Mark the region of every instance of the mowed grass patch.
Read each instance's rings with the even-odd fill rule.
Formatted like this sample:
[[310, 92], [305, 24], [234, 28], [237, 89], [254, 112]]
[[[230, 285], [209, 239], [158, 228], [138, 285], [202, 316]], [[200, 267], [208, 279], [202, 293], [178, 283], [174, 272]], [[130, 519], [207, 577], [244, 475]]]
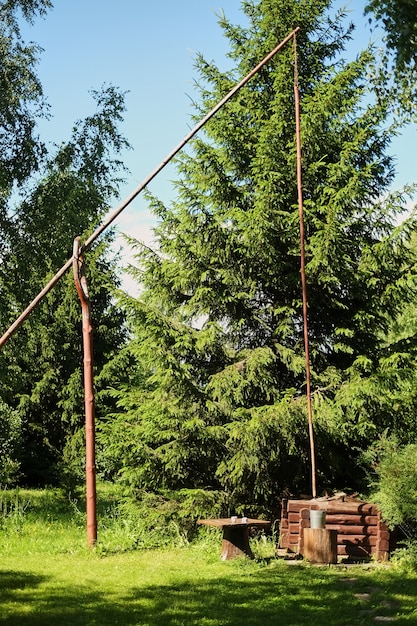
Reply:
[[212, 529], [204, 529], [198, 541], [185, 546], [160, 549], [116, 550], [121, 535], [115, 530], [115, 544], [111, 547], [110, 522], [107, 526], [106, 550], [99, 541], [97, 548], [87, 549], [84, 520], [75, 512], [73, 518], [66, 509], [61, 519], [53, 513], [53, 507], [37, 521], [28, 507], [21, 524], [15, 527], [16, 536], [12, 538], [13, 531], [4, 524], [0, 534], [0, 623], [18, 625], [61, 626], [96, 625], [208, 625], [212, 626], [281, 624], [287, 626], [302, 624], [338, 626], [376, 624], [376, 617], [383, 621], [394, 620], [398, 624], [417, 624], [417, 576], [413, 573], [405, 573], [390, 565], [317, 567], [301, 562], [292, 565], [275, 557], [273, 543], [252, 541], [256, 557], [253, 561], [242, 559], [225, 562], [220, 561], [221, 534]]
[[349, 569], [314, 567], [305, 564], [289, 565], [282, 561], [262, 562], [239, 561], [222, 562], [209, 556], [198, 546], [186, 548], [141, 551], [101, 557], [94, 553], [53, 555], [39, 558], [34, 555], [20, 559], [8, 557], [2, 561], [0, 577], [1, 623], [34, 625], [145, 624], [153, 625], [208, 624], [215, 626], [226, 625], [305, 624], [320, 625], [375, 624], [375, 618], [394, 619], [399, 624], [417, 624], [417, 579], [409, 576], [406, 580], [391, 568], [372, 567], [366, 570], [360, 567]]

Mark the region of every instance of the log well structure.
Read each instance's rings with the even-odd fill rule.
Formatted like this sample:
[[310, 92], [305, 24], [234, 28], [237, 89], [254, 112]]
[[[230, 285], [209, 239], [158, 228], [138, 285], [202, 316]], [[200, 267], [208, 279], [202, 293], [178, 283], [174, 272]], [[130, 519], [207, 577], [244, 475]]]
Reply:
[[337, 531], [337, 554], [339, 559], [366, 559], [373, 558], [379, 561], [384, 561], [389, 558], [390, 546], [390, 533], [388, 527], [383, 521], [376, 505], [355, 499], [341, 499], [282, 500], [282, 505], [279, 547], [286, 550], [290, 553], [304, 554], [304, 529], [310, 527], [310, 510], [326, 510], [326, 529]]

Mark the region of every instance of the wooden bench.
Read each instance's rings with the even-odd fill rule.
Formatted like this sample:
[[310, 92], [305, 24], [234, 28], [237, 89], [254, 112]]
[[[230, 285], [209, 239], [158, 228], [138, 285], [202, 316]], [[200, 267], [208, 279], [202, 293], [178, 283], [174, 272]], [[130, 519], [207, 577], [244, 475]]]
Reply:
[[249, 527], [266, 528], [270, 526], [271, 522], [252, 518], [236, 518], [223, 518], [198, 520], [198, 524], [203, 525], [209, 525], [223, 530], [221, 560], [228, 560], [242, 555], [253, 559], [253, 554], [250, 547], [249, 540]]

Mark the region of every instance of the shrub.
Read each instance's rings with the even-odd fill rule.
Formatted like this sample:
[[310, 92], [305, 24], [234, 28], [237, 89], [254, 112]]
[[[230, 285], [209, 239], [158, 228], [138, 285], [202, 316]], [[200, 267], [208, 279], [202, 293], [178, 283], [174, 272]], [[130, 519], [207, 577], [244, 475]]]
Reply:
[[417, 444], [400, 445], [395, 437], [384, 437], [369, 451], [368, 456], [376, 473], [377, 480], [373, 480], [373, 485], [376, 489], [373, 496], [374, 501], [379, 505], [385, 521], [392, 528], [405, 522], [417, 520]]
[[4, 488], [8, 488], [15, 485], [19, 476], [19, 464], [16, 458], [16, 449], [19, 443], [20, 421], [16, 411], [14, 411], [5, 403], [0, 400], [0, 486]]

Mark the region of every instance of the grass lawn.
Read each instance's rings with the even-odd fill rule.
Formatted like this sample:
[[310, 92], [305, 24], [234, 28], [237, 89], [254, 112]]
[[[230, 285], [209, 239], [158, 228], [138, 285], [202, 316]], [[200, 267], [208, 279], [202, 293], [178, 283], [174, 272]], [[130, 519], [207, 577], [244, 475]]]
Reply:
[[214, 529], [204, 529], [199, 540], [193, 544], [170, 548], [126, 550], [122, 547], [122, 532], [103, 528], [103, 542], [91, 551], [85, 547], [85, 530], [76, 513], [63, 515], [42, 503], [43, 516], [23, 510], [7, 517], [0, 531], [0, 624], [52, 626], [104, 625], [200, 625], [204, 626], [251, 625], [294, 625], [341, 626], [386, 623], [417, 625], [417, 574], [404, 572], [391, 565], [342, 566], [318, 567], [302, 562], [291, 563], [275, 558], [273, 542], [252, 541], [255, 560], [240, 559], [224, 562], [219, 560], [221, 535]]

